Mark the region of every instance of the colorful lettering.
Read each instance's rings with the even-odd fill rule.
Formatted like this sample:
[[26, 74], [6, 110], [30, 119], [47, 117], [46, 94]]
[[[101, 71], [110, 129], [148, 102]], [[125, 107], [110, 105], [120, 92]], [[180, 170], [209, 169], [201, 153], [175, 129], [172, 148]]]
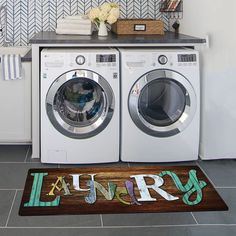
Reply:
[[43, 178], [49, 174], [47, 173], [31, 173], [31, 177], [32, 175], [34, 178], [32, 187], [31, 191], [30, 198], [29, 202], [25, 203], [24, 202], [24, 207], [54, 207], [59, 206], [60, 200], [60, 196], [57, 196], [54, 201], [44, 202], [40, 201], [41, 192], [43, 183]]
[[[127, 187], [118, 187], [116, 188], [116, 192], [115, 194], [117, 199], [122, 203], [126, 205], [132, 205], [136, 204], [137, 205], [141, 205], [137, 200], [135, 196], [134, 189], [134, 185], [132, 181], [125, 181], [125, 186]], [[129, 195], [131, 199], [131, 202], [128, 202], [122, 199], [121, 196], [126, 196]]]
[[126, 201], [121, 198], [121, 196], [125, 196], [128, 195], [128, 192], [126, 188], [124, 187], [117, 187], [115, 195], [118, 200], [122, 203], [126, 205], [131, 205], [131, 203]]
[[[62, 190], [64, 190], [64, 195], [71, 195], [70, 191], [68, 187], [69, 185], [70, 187], [70, 184], [65, 182], [64, 178], [66, 177], [63, 176], [59, 176], [58, 178], [57, 176], [57, 180], [55, 184], [54, 182], [51, 186], [53, 187], [52, 188], [48, 194], [46, 195], [53, 196], [55, 195], [54, 192], [56, 188], [59, 192]], [[61, 187], [58, 186], [60, 183]]]
[[134, 185], [132, 181], [125, 181], [125, 185], [129, 195], [130, 195], [131, 199], [131, 203], [132, 205], [136, 204], [137, 205], [142, 205], [137, 201], [134, 191]]
[[[183, 185], [180, 180], [178, 176], [173, 172], [169, 171], [164, 171], [159, 174], [160, 177], [164, 177], [166, 175], [170, 176], [173, 180], [177, 188], [181, 191], [185, 193], [183, 197], [183, 201], [186, 205], [190, 205], [190, 206], [199, 204], [202, 200], [203, 197], [202, 190], [207, 184], [203, 181], [199, 181], [196, 175], [196, 170], [190, 170], [189, 173], [189, 179], [186, 185]], [[196, 198], [194, 201], [190, 201], [189, 199], [192, 194], [196, 192], [197, 193]]]
[[[135, 180], [135, 182], [128, 180], [124, 181], [124, 187], [119, 187], [111, 181], [109, 181], [106, 188], [95, 180], [96, 174], [71, 174], [73, 181], [73, 186], [74, 190], [82, 192], [88, 192], [88, 194], [85, 198], [85, 202], [89, 204], [94, 204], [97, 200], [97, 191], [104, 196], [105, 200], [111, 201], [115, 198], [123, 204], [128, 205], [143, 205], [139, 202], [143, 202], [158, 201], [155, 197], [150, 195], [150, 190], [153, 190], [166, 200], [169, 201], [174, 201], [180, 199], [168, 193], [160, 187], [164, 185], [164, 181], [163, 177], [167, 176], [171, 177], [177, 189], [184, 193], [182, 199], [185, 204], [191, 206], [199, 204], [203, 198], [203, 188], [208, 184], [204, 181], [200, 181], [197, 176], [197, 171], [193, 169], [188, 172], [189, 177], [187, 183], [183, 184], [177, 174], [171, 171], [162, 171], [159, 175], [143, 174], [129, 176]], [[59, 206], [61, 198], [61, 196], [57, 196], [53, 201], [44, 202], [40, 200], [44, 176], [48, 176], [48, 173], [32, 173], [33, 179], [33, 183], [28, 203], [24, 203], [24, 207], [42, 207]], [[54, 196], [59, 192], [64, 191], [64, 196], [72, 195], [69, 188], [70, 184], [66, 182], [64, 176], [58, 176], [56, 181], [51, 185], [52, 187], [47, 195], [50, 196]], [[85, 176], [89, 176], [89, 181], [86, 183], [87, 187], [81, 189], [81, 176]], [[135, 195], [139, 192], [139, 198]]]
[[[87, 188], [89, 189], [84, 189], [80, 188], [80, 176], [86, 175], [85, 174], [72, 174], [69, 176], [72, 176], [73, 180], [73, 186], [75, 190], [80, 191], [88, 191], [91, 189]], [[90, 176], [92, 181], [94, 181], [94, 176], [95, 178], [96, 174], [86, 174], [89, 176]]]
[[105, 198], [110, 201], [113, 200], [114, 196], [115, 196], [116, 188], [117, 187], [114, 183], [110, 182], [108, 182], [108, 190], [107, 190], [99, 183], [95, 181], [91, 181], [90, 179], [87, 184], [90, 188], [90, 192], [88, 196], [86, 198], [85, 196], [85, 201], [90, 204], [92, 204], [96, 202], [96, 190], [97, 190], [102, 193]]
[[[164, 181], [160, 176], [154, 175], [134, 175], [129, 177], [134, 178], [135, 178], [141, 198], [138, 199], [138, 201], [156, 201], [156, 198], [152, 198], [149, 192], [149, 189], [153, 189], [155, 191], [168, 201], [173, 201], [178, 199], [180, 198], [171, 195], [160, 188], [164, 183]], [[152, 185], [147, 185], [145, 181], [145, 178], [151, 178], [154, 180], [154, 184]]]

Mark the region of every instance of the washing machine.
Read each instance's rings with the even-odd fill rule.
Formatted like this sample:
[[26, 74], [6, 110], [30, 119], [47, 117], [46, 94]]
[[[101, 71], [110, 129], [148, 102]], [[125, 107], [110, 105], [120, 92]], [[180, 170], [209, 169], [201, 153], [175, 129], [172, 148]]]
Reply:
[[45, 163], [98, 163], [115, 162], [119, 160], [119, 116], [120, 112], [119, 105], [119, 92], [120, 88], [119, 73], [119, 52], [114, 49], [104, 49], [54, 48], [43, 49], [41, 53], [41, 65], [40, 94], [41, 104], [40, 108], [41, 118], [40, 127], [41, 143], [41, 161]]
[[200, 95], [199, 68], [199, 56], [197, 51], [186, 49], [120, 49], [122, 65], [121, 66], [121, 78], [122, 83], [121, 90], [122, 109], [121, 122], [121, 160], [131, 162], [171, 162], [193, 160], [198, 159], [199, 136], [199, 117]]

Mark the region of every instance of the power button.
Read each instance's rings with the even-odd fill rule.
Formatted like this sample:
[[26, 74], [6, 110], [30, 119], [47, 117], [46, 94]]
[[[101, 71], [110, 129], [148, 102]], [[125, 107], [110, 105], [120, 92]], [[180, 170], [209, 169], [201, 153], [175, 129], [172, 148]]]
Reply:
[[83, 65], [85, 62], [85, 57], [81, 55], [80, 55], [76, 57], [76, 63], [79, 65]]
[[168, 62], [168, 58], [164, 55], [160, 55], [158, 58], [158, 62], [162, 65], [164, 65]]

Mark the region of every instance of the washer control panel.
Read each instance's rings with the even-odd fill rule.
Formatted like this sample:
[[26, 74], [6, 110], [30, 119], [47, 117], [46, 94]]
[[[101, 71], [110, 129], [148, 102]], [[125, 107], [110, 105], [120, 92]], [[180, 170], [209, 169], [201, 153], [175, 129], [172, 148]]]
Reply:
[[86, 61], [84, 56], [83, 55], [79, 55], [75, 58], [77, 59], [75, 60], [78, 65], [82, 65], [85, 64], [85, 60]]
[[163, 65], [167, 64], [168, 60], [167, 56], [163, 55], [160, 55], [158, 58], [158, 62], [162, 65]]

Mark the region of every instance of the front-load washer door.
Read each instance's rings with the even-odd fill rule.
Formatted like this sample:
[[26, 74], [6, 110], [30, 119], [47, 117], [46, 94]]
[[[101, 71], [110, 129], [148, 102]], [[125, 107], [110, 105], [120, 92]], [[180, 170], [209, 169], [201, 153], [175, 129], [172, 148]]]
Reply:
[[114, 94], [108, 82], [103, 77], [96, 73], [88, 70], [73, 70], [62, 75], [53, 82], [48, 91], [46, 98], [46, 109], [48, 117], [52, 124], [59, 132], [68, 137], [76, 139], [83, 139], [92, 137], [96, 135], [106, 128], [112, 118], [114, 111]]
[[152, 71], [144, 75], [136, 81], [131, 90], [129, 95], [128, 106], [131, 117], [136, 126], [148, 135], [159, 137], [169, 137], [177, 134], [184, 130], [190, 123], [195, 115], [197, 104], [197, 100], [195, 92], [190, 82], [182, 75], [174, 71], [161, 69]]

